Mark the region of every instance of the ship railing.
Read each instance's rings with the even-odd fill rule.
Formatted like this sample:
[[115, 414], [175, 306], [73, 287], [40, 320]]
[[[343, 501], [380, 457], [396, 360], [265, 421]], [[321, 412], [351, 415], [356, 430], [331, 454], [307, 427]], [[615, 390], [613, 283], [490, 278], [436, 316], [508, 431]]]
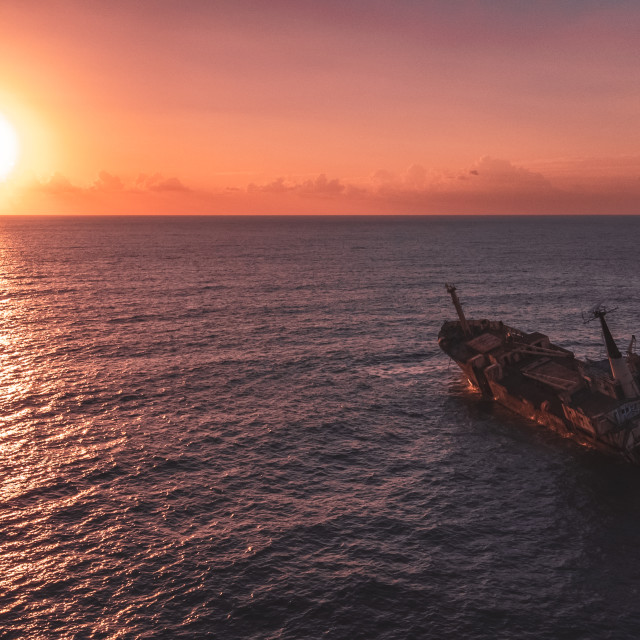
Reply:
[[522, 374], [529, 378], [543, 383], [555, 388], [568, 392], [572, 391], [580, 386], [577, 381], [544, 374], [527, 372], [523, 370]]
[[471, 327], [500, 332], [507, 332], [514, 336], [525, 337], [527, 334], [517, 329], [512, 328], [506, 325], [501, 321], [497, 321], [485, 319], [467, 319], [467, 324]]
[[516, 341], [513, 351], [530, 354], [565, 358], [570, 357], [570, 354], [564, 351], [522, 343], [517, 343]]

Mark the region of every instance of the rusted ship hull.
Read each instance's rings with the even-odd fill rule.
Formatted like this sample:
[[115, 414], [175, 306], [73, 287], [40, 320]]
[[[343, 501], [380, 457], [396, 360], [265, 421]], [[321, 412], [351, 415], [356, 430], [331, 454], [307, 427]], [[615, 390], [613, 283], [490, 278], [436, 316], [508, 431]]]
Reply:
[[486, 320], [467, 320], [463, 313], [453, 287], [452, 295], [460, 320], [444, 322], [438, 338], [441, 349], [454, 360], [469, 381], [485, 397], [493, 400], [517, 414], [577, 440], [613, 454], [620, 455], [636, 464], [640, 464], [640, 394], [638, 390], [640, 357], [630, 352], [624, 360], [617, 350], [604, 320], [604, 311], [601, 320], [609, 359], [597, 362], [579, 360], [569, 351], [551, 343], [548, 337], [539, 333], [527, 333], [498, 322]]

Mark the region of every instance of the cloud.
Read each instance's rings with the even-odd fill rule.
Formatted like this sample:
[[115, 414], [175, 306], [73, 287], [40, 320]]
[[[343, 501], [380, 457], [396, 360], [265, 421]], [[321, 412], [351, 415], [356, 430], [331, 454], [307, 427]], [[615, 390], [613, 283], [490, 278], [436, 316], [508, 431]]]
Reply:
[[405, 185], [410, 188], [423, 189], [427, 182], [427, 171], [422, 165], [414, 164], [407, 169], [404, 178]]
[[493, 158], [489, 156], [484, 156], [474, 164], [468, 174], [473, 176], [474, 188], [487, 189], [493, 191], [513, 192], [534, 191], [545, 191], [554, 189], [551, 182], [540, 173], [533, 172], [525, 168], [516, 166], [506, 160]]
[[[559, 180], [553, 172], [536, 171], [501, 158], [483, 156], [468, 167], [446, 172], [431, 171], [418, 164], [411, 165], [404, 173], [397, 174], [381, 168], [375, 171], [368, 179], [351, 182], [321, 174], [315, 179], [286, 179], [282, 177], [262, 185], [250, 185], [248, 193], [267, 194], [282, 204], [295, 202], [294, 196], [325, 203], [325, 212], [411, 214], [573, 214], [640, 213], [640, 179], [634, 169], [639, 163], [631, 159], [622, 163], [628, 170], [624, 178], [618, 175], [615, 182], [611, 180], [597, 182], [587, 179], [570, 184], [565, 180]], [[579, 166], [573, 166], [574, 176], [579, 176]], [[607, 166], [619, 166], [619, 162], [607, 161]]]
[[298, 188], [298, 192], [305, 195], [328, 196], [337, 196], [341, 194], [345, 191], [345, 185], [341, 183], [338, 179], [333, 179], [329, 180], [325, 174], [320, 174], [317, 178], [304, 181]]
[[263, 185], [258, 185], [251, 183], [246, 190], [251, 193], [258, 192], [276, 194], [292, 193], [304, 196], [334, 197], [339, 196], [347, 191], [348, 186], [344, 184], [338, 179], [329, 179], [324, 173], [319, 175], [315, 178], [303, 180], [298, 182], [292, 179], [287, 179], [280, 177]]
[[377, 187], [381, 187], [387, 185], [394, 184], [398, 182], [398, 177], [394, 173], [389, 171], [385, 169], [378, 169], [372, 174], [370, 179], [373, 185]]
[[30, 186], [34, 190], [54, 195], [59, 194], [67, 194], [76, 193], [81, 190], [72, 184], [68, 178], [60, 173], [56, 172], [48, 179], [44, 181], [35, 180]]
[[526, 167], [506, 159], [484, 156], [468, 166], [448, 171], [433, 171], [419, 164], [411, 164], [404, 172], [394, 173], [382, 168], [363, 178], [350, 180], [322, 173], [315, 176], [282, 176], [243, 188], [231, 187], [208, 190], [192, 190], [176, 177], [141, 173], [134, 180], [102, 170], [89, 186], [78, 186], [58, 172], [45, 180], [37, 181], [0, 203], [6, 212], [49, 213], [102, 213], [295, 214], [534, 214], [640, 214], [640, 158], [609, 159], [557, 160]]
[[626, 156], [610, 157], [559, 158], [550, 160], [540, 160], [532, 165], [546, 175], [552, 176], [553, 183], [560, 188], [571, 190], [585, 191], [617, 189], [622, 190], [636, 190], [640, 179], [640, 155], [627, 155]]
[[115, 176], [103, 170], [98, 173], [98, 179], [93, 183], [92, 188], [98, 191], [122, 191], [125, 187], [122, 180], [119, 176]]
[[417, 193], [475, 191], [501, 191], [505, 192], [547, 190], [553, 188], [550, 182], [540, 173], [533, 172], [525, 168], [516, 166], [506, 160], [483, 156], [469, 168], [448, 172], [435, 172], [426, 170], [422, 165], [416, 164], [412, 165], [400, 176], [381, 169], [377, 170], [371, 177], [370, 182], [371, 188], [379, 193], [400, 193], [413, 194]]
[[165, 177], [161, 174], [139, 174], [137, 178], [130, 179], [102, 170], [94, 181], [87, 185], [77, 185], [64, 175], [58, 172], [45, 179], [33, 179], [29, 182], [15, 183], [10, 188], [6, 185], [0, 201], [0, 212], [38, 214], [57, 213], [77, 214], [146, 213], [181, 213], [191, 208], [200, 213], [209, 212], [210, 205], [207, 194], [191, 191], [178, 177]]
[[294, 189], [294, 185], [291, 185], [286, 182], [284, 177], [280, 177], [263, 185], [257, 185], [253, 183], [249, 184], [247, 188], [248, 192], [279, 193], [284, 193]]
[[188, 191], [189, 189], [176, 177], [165, 178], [159, 173], [152, 174], [154, 175], [139, 174], [135, 182], [135, 187], [138, 189], [157, 192], [170, 191]]
[[183, 192], [191, 190], [184, 185], [180, 179], [176, 177], [165, 178], [162, 174], [157, 173], [150, 175], [142, 173], [138, 175], [136, 179], [127, 181], [120, 176], [101, 170], [93, 183], [88, 186], [81, 186], [75, 185], [63, 174], [56, 172], [50, 178], [43, 180], [35, 180], [28, 186], [30, 190], [48, 193], [53, 195], [76, 194], [105, 194], [119, 192]]

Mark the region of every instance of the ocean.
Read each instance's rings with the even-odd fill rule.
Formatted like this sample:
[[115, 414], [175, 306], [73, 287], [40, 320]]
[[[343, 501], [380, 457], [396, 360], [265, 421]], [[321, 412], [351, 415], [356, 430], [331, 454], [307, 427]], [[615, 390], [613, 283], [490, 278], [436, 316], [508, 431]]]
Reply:
[[573, 639], [636, 638], [640, 627], [640, 469], [576, 443], [480, 400], [437, 346], [441, 323], [456, 316], [443, 284], [454, 281], [468, 317], [494, 317], [523, 330], [543, 332], [579, 356], [604, 357], [598, 326], [583, 323], [581, 313], [602, 302], [616, 309], [607, 319], [622, 351], [640, 326], [639, 217], [604, 217], [248, 217], [0, 217], [0, 638], [201, 639]]

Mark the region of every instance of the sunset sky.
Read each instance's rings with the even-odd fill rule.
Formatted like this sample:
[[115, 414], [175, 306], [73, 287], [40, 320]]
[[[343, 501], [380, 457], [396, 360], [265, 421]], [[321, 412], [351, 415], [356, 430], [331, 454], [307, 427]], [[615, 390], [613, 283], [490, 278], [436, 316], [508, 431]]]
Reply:
[[[540, 1], [298, 0], [47, 0], [0, 2], [0, 111], [18, 137], [19, 155], [14, 168], [0, 183], [0, 213], [247, 213], [407, 214], [640, 213], [640, 3], [609, 0]], [[0, 127], [0, 145], [10, 144]]]

